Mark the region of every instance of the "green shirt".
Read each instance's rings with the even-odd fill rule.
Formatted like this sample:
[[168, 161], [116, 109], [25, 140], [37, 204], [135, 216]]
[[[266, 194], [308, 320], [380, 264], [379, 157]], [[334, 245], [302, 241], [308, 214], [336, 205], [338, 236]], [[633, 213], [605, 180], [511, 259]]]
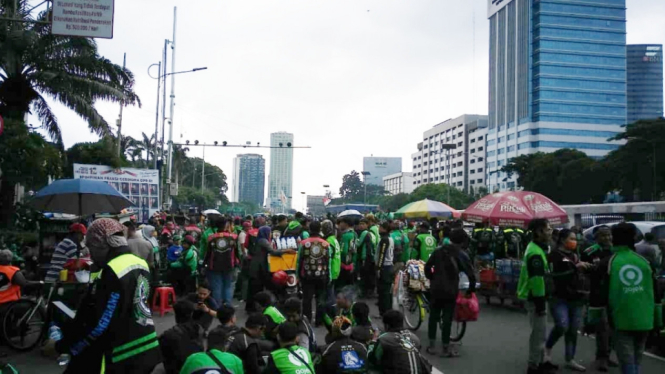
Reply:
[[408, 243], [408, 239], [403, 232], [398, 230], [395, 230], [390, 233], [390, 235], [394, 242], [395, 250], [401, 250], [401, 256], [398, 258], [394, 258], [394, 262], [407, 262], [409, 259]]
[[342, 235], [340, 244], [341, 248], [341, 258], [343, 263], [347, 265], [355, 263], [357, 258], [356, 247], [356, 239], [357, 241], [356, 233], [351, 229], [347, 229]]
[[416, 250], [414, 254], [410, 257], [416, 256], [417, 259], [427, 262], [429, 258], [434, 251], [437, 247], [437, 241], [435, 237], [428, 233], [424, 233], [418, 235], [415, 240], [414, 247]]
[[309, 351], [302, 347], [295, 345], [285, 348], [281, 348], [272, 352], [271, 355], [275, 367], [280, 374], [316, 374], [311, 371], [315, 369]]
[[205, 257], [207, 250], [208, 239], [209, 237], [217, 232], [216, 228], [210, 227], [208, 227], [203, 233], [201, 236], [200, 241], [200, 246], [199, 244], [201, 258], [205, 258]]
[[341, 266], [341, 258], [340, 243], [334, 235], [332, 235], [327, 238], [327, 241], [330, 245], [329, 249], [331, 261], [330, 262], [330, 271], [331, 279], [335, 280], [339, 277]]
[[623, 246], [613, 247], [614, 254], [609, 263], [609, 312], [616, 330], [623, 331], [651, 331], [654, 326], [655, 308], [653, 274], [650, 264], [647, 260], [627, 247]]
[[192, 246], [186, 251], [185, 256], [181, 256], [179, 260], [174, 262], [170, 263], [170, 268], [182, 268], [186, 267], [189, 268], [192, 274], [196, 274], [197, 269], [198, 265], [198, 258], [197, 251], [196, 247]]
[[533, 241], [527, 247], [522, 264], [517, 291], [517, 295], [519, 299], [527, 300], [531, 297], [546, 297], [546, 288], [545, 277], [549, 267], [546, 255], [543, 249]]
[[[221, 373], [219, 366], [205, 353], [201, 352], [190, 355], [185, 362], [179, 374], [208, 374]], [[242, 360], [236, 356], [230, 353], [222, 352], [215, 349], [208, 351], [213, 354], [224, 366], [228, 371], [234, 374], [244, 374]], [[219, 371], [215, 371], [216, 368]]]
[[[365, 261], [368, 256], [372, 258], [374, 257], [374, 253], [376, 245], [372, 235], [369, 230], [364, 230], [360, 235], [357, 242], [357, 247], [360, 254], [360, 260]], [[369, 248], [369, 255], [368, 253], [368, 234], [371, 248]]]
[[271, 319], [274, 323], [278, 325], [286, 321], [286, 319], [280, 311], [274, 307], [270, 306], [265, 309], [265, 310], [263, 314]]

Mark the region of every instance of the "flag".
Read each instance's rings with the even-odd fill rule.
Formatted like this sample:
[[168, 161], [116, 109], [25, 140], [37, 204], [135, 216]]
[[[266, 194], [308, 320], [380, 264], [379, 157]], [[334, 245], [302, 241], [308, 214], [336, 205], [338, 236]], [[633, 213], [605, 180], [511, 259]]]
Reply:
[[280, 197], [279, 197], [283, 205], [286, 205], [287, 201], [287, 198], [283, 190], [281, 190], [280, 193]]
[[326, 206], [331, 202], [331, 199], [326, 197], [327, 198], [323, 198], [323, 205]]

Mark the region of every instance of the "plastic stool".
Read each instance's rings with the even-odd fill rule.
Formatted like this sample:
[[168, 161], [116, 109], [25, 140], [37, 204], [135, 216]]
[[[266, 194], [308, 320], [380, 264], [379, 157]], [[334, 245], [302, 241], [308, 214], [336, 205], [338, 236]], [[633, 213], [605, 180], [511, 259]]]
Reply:
[[[152, 308], [153, 312], [159, 312], [161, 317], [166, 313], [173, 310], [173, 305], [176, 301], [176, 295], [174, 290], [172, 287], [160, 286], [155, 289], [153, 299]], [[171, 303], [169, 303], [169, 297], [171, 297]]]

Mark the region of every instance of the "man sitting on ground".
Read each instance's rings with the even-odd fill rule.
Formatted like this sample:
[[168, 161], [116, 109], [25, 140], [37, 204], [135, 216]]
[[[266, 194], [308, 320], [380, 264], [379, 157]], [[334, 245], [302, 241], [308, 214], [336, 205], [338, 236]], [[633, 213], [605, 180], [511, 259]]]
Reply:
[[331, 335], [333, 342], [327, 346], [323, 353], [321, 361], [317, 368], [317, 374], [323, 374], [354, 373], [363, 373], [367, 372], [367, 348], [361, 343], [351, 339], [352, 329], [352, 323], [348, 318], [340, 316], [334, 319]]
[[159, 343], [163, 358], [163, 364], [167, 374], [178, 374], [180, 370], [189, 356], [195, 353], [204, 351], [203, 346], [204, 330], [193, 318], [195, 307], [190, 301], [180, 300], [173, 307], [175, 314], [176, 325], [162, 334], [159, 339]]
[[194, 354], [188, 357], [180, 373], [181, 374], [244, 374], [243, 364], [240, 358], [230, 353], [224, 352], [223, 350], [229, 338], [222, 329], [215, 329], [208, 334], [208, 351]]
[[298, 345], [298, 328], [293, 322], [284, 322], [278, 326], [278, 340], [281, 348], [276, 350], [271, 353], [265, 372], [265, 373], [286, 374], [298, 373], [299, 374], [315, 374], [314, 366], [309, 352]]
[[431, 369], [425, 368], [423, 364], [424, 360], [420, 355], [421, 344], [417, 336], [403, 327], [404, 316], [401, 312], [394, 310], [390, 310], [383, 314], [383, 322], [385, 326], [386, 332], [380, 335], [376, 343], [371, 349], [368, 358], [372, 368], [378, 372], [386, 374], [415, 374], [430, 373]]
[[302, 303], [300, 299], [294, 297], [286, 300], [283, 307], [287, 320], [294, 323], [298, 326], [298, 335], [299, 341], [298, 345], [306, 349], [311, 353], [315, 353], [317, 345], [315, 333], [307, 317], [302, 314]]

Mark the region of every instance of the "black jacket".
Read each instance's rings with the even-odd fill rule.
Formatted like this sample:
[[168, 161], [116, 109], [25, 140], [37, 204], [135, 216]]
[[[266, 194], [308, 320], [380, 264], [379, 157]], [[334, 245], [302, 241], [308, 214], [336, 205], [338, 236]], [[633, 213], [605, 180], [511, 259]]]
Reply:
[[449, 301], [456, 300], [459, 290], [459, 273], [464, 272], [467, 276], [469, 280], [469, 292], [475, 292], [476, 280], [471, 262], [467, 254], [456, 245], [452, 244], [437, 248], [430, 257], [425, 267], [425, 275], [430, 281], [430, 290], [432, 299]]
[[160, 349], [164, 358], [163, 364], [167, 374], [178, 374], [188, 357], [193, 354], [204, 351], [203, 347], [204, 331], [202, 327], [195, 321], [190, 321], [185, 323], [179, 324], [164, 332], [159, 338]]
[[578, 301], [584, 299], [585, 295], [583, 294], [584, 282], [583, 276], [576, 266], [578, 262], [577, 255], [573, 252], [569, 252], [558, 249], [554, 249], [548, 256], [548, 260], [550, 267], [550, 273], [552, 277], [554, 288], [551, 296], [567, 301]]
[[418, 338], [413, 332], [406, 330], [400, 331], [390, 331], [382, 334], [378, 339], [369, 355], [368, 360], [374, 367], [381, 368], [382, 374], [425, 374], [420, 364], [421, 360], [420, 353], [421, 344]]
[[367, 372], [368, 366], [367, 358], [368, 354], [367, 348], [362, 344], [347, 337], [343, 337], [336, 340], [326, 347], [322, 355], [320, 363], [316, 366], [316, 374], [323, 374], [361, 373]]
[[222, 329], [228, 337], [228, 338], [224, 351], [232, 354], [240, 358], [243, 362], [243, 367], [246, 374], [260, 374], [261, 372], [259, 365], [259, 361], [262, 359], [257, 341], [249, 335], [249, 333], [244, 328], [219, 326], [214, 329]]

